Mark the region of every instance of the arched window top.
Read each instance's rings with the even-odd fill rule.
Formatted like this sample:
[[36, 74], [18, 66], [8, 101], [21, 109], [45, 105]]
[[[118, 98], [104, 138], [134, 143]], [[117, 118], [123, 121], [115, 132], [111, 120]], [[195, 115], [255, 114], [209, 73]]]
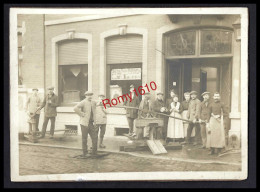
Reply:
[[165, 49], [166, 57], [192, 56], [213, 55], [232, 54], [232, 37], [233, 31], [227, 28], [190, 28], [182, 30], [168, 32], [165, 36]]

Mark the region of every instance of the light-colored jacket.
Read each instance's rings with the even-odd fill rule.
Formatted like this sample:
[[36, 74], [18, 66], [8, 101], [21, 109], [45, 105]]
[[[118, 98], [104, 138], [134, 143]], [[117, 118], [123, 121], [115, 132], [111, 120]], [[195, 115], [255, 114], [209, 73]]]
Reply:
[[80, 116], [80, 124], [84, 126], [88, 126], [89, 124], [89, 123], [91, 112], [92, 109], [93, 117], [93, 121], [96, 122], [96, 103], [93, 101], [89, 101], [86, 99], [83, 100], [74, 107], [74, 111]]
[[96, 105], [96, 124], [105, 124], [107, 123], [107, 119], [106, 115], [107, 113], [105, 108], [104, 107], [103, 103], [101, 102], [97, 102]]
[[[41, 100], [39, 96], [37, 95], [33, 95], [32, 93], [32, 95], [28, 97], [26, 104], [26, 111], [27, 111], [31, 113], [35, 113], [36, 110], [37, 110], [37, 108], [41, 106]], [[40, 114], [40, 110], [39, 109], [36, 113], [37, 114]]]
[[196, 98], [196, 99], [193, 100], [192, 98], [190, 101], [189, 106], [187, 114], [187, 119], [194, 121], [192, 120], [197, 119], [198, 119], [200, 110], [200, 103], [201, 103], [199, 99]]

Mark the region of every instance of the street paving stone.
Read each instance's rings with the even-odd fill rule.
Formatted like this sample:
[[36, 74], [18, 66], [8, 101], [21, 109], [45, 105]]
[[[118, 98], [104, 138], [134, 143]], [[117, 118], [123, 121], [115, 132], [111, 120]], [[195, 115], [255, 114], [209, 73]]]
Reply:
[[160, 172], [169, 171], [241, 171], [241, 166], [237, 165], [231, 165], [212, 163], [213, 164], [202, 163], [186, 162], [164, 159], [157, 159], [145, 157], [138, 157], [127, 154], [117, 153], [112, 153], [102, 158], [98, 159], [80, 159], [72, 158], [72, 156], [81, 155], [81, 150], [38, 146], [30, 145], [19, 145], [19, 167], [20, 165], [19, 174], [22, 175], [31, 175], [54, 174], [84, 173], [116, 172], [151, 172], [162, 171]]

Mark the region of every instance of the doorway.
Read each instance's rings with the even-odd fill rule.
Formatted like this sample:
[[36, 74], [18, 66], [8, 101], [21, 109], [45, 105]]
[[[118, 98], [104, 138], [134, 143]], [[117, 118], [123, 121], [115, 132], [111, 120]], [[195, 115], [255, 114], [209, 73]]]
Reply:
[[194, 90], [198, 92], [198, 97], [202, 102], [203, 98], [200, 96], [203, 92], [207, 91], [211, 93], [210, 97], [212, 98], [214, 92], [219, 92], [221, 95], [221, 99], [224, 103], [230, 107], [231, 101], [230, 102], [231, 92], [231, 62], [232, 58], [194, 58], [190, 59], [172, 59], [166, 60], [165, 72], [166, 76], [165, 81], [166, 79], [165, 93], [166, 99], [170, 97], [169, 92], [172, 88], [178, 96], [180, 101], [184, 100], [183, 94], [190, 91]]
[[184, 59], [180, 60], [167, 60], [166, 69], [166, 77], [165, 96], [166, 98], [170, 97], [170, 91], [173, 89], [176, 95], [177, 94], [179, 98], [179, 101], [183, 101], [183, 97], [182, 97], [185, 92], [187, 92], [191, 91], [192, 85], [192, 64], [190, 60], [187, 60]]

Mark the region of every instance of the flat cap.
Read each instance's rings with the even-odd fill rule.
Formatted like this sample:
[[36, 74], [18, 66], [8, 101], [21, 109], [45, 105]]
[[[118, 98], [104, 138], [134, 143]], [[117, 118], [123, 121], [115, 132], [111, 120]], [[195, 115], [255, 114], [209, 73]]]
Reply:
[[194, 95], [192, 94], [197, 95], [198, 94], [197, 91], [192, 91], [191, 90], [190, 95]]
[[83, 94], [89, 96], [93, 95], [93, 93], [89, 91], [87, 91]]
[[31, 90], [35, 90], [39, 91], [38, 88], [34, 88]]
[[148, 92], [147, 92], [143, 95], [146, 97], [151, 97], [151, 94]]
[[99, 97], [101, 96], [105, 97], [105, 94], [101, 93], [97, 96]]
[[49, 89], [47, 90], [54, 90], [54, 87], [52, 86], [47, 88]]
[[157, 92], [157, 95], [165, 95], [161, 92]]
[[132, 84], [131, 83], [130, 88], [134, 88], [134, 85]]
[[210, 92], [204, 92], [200, 95], [203, 96], [206, 94], [208, 94], [209, 96]]

